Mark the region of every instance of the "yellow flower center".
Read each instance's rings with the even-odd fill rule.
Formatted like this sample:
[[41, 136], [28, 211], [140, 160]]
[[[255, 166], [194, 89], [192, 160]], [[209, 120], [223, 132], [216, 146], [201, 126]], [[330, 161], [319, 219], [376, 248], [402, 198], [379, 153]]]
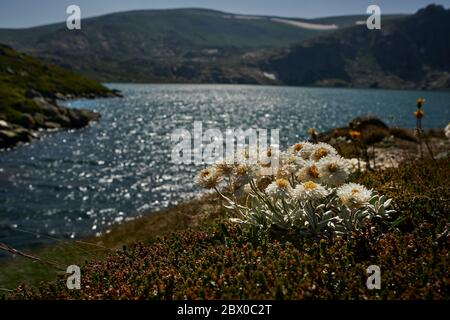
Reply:
[[300, 151], [303, 147], [303, 144], [299, 143], [298, 143], [293, 146], [293, 150], [296, 152]]
[[351, 192], [352, 195], [358, 194], [360, 191], [361, 190], [356, 189], [352, 189]]
[[313, 165], [309, 167], [307, 172], [308, 172], [309, 175], [314, 178], [319, 178], [319, 172], [316, 166], [314, 165]]
[[320, 159], [328, 155], [329, 151], [325, 148], [323, 147], [321, 147], [317, 149], [314, 153], [315, 157], [318, 159]]
[[241, 164], [242, 165], [239, 165], [236, 169], [236, 173], [241, 176], [245, 175], [247, 172], [248, 171], [246, 166]]
[[201, 173], [201, 177], [204, 178], [208, 177], [210, 175], [210, 171], [206, 170], [203, 170]]
[[358, 139], [360, 137], [361, 133], [358, 131], [354, 130], [350, 130], [350, 132], [349, 133], [351, 138], [354, 139]]
[[421, 109], [417, 109], [414, 113], [414, 114], [417, 119], [421, 119], [424, 115], [424, 113]]
[[337, 165], [336, 163], [333, 163], [329, 164], [328, 168], [329, 172], [336, 172], [337, 170]]
[[311, 181], [306, 181], [308, 182], [303, 183], [303, 187], [308, 190], [312, 190], [317, 188], [318, 185], [315, 183]]
[[276, 182], [277, 187], [285, 189], [286, 188], [290, 185], [289, 184], [288, 180], [281, 178], [279, 179], [277, 179]]

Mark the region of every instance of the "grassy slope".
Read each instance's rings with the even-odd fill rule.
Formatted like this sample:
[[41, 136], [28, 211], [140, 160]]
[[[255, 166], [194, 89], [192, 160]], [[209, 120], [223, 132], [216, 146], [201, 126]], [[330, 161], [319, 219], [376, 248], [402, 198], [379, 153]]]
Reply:
[[[138, 241], [143, 243], [108, 255], [107, 259], [96, 263], [88, 263], [83, 269], [85, 290], [70, 293], [65, 287], [63, 279], [55, 285], [46, 286], [39, 292], [23, 288], [16, 292], [15, 298], [135, 298], [158, 299], [187, 298], [302, 298], [369, 298], [412, 299], [423, 298], [448, 299], [448, 247], [448, 235], [445, 230], [450, 210], [448, 182], [450, 159], [437, 161], [427, 161], [404, 164], [400, 168], [363, 174], [357, 180], [393, 198], [395, 207], [398, 213], [395, 226], [377, 225], [362, 235], [343, 240], [336, 239], [332, 241], [291, 238], [289, 244], [285, 239], [271, 238], [260, 238], [228, 224], [221, 224], [220, 219], [223, 215], [212, 198], [199, 206], [199, 202], [172, 209], [159, 215], [149, 216], [117, 228], [97, 241], [107, 246], [116, 246], [120, 243], [127, 244]], [[16, 283], [19, 276], [26, 276], [17, 271], [26, 268], [36, 284], [38, 277], [29, 263], [21, 260], [2, 266], [0, 286]], [[382, 290], [368, 291], [365, 287], [365, 269], [370, 263], [381, 266], [383, 281]], [[162, 235], [194, 226], [193, 231], [179, 232], [155, 242], [156, 236]], [[67, 252], [52, 253], [47, 249], [48, 257], [57, 260]], [[47, 273], [45, 279], [50, 279], [49, 270], [55, 275], [55, 268], [43, 267]], [[79, 261], [88, 257], [81, 252], [73, 256]], [[95, 257], [95, 251], [91, 249], [90, 255]], [[201, 231], [195, 231], [200, 226]]]
[[[86, 36], [94, 39], [99, 31], [106, 35], [115, 35], [128, 41], [122, 44], [125, 48], [131, 45], [134, 38], [139, 37], [145, 38], [152, 43], [144, 44], [149, 46], [164, 40], [179, 44], [183, 50], [184, 46], [191, 47], [236, 46], [252, 47], [283, 46], [310, 37], [319, 33], [311, 30], [301, 29], [284, 24], [272, 22], [264, 17], [260, 20], [232, 19], [224, 17], [232, 14], [215, 11], [199, 9], [178, 9], [174, 10], [148, 10], [121, 12], [83, 20], [82, 32], [86, 31]], [[31, 47], [39, 42], [53, 41], [55, 36], [65, 35], [70, 37], [71, 33], [67, 31], [65, 23], [60, 23], [24, 29], [0, 29], [0, 41], [4, 40], [8, 43], [22, 47]]]
[[43, 63], [32, 57], [18, 52], [4, 45], [0, 45], [0, 117], [11, 122], [15, 122], [22, 112], [32, 113], [38, 109], [33, 101], [25, 97], [25, 91], [28, 89], [33, 89], [39, 92], [44, 96], [51, 96], [57, 92], [64, 94], [69, 94], [78, 95], [91, 93], [102, 96], [108, 93], [109, 89], [94, 81], [88, 79], [83, 76], [65, 70], [60, 67]]

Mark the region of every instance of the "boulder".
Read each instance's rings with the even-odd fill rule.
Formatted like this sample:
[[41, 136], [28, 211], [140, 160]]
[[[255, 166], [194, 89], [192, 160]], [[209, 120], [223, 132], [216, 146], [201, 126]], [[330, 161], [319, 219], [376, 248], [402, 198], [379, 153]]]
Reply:
[[60, 129], [61, 127], [62, 126], [58, 123], [50, 121], [46, 121], [44, 124], [44, 127], [48, 129], [53, 130]]
[[318, 139], [321, 141], [329, 143], [340, 137], [345, 137], [346, 139], [350, 139], [349, 131], [350, 129], [358, 131], [362, 134], [360, 138], [362, 143], [368, 145], [378, 142], [382, 141], [386, 137], [390, 136], [390, 129], [383, 121], [378, 118], [374, 116], [363, 116], [361, 117], [357, 117], [350, 121], [348, 127], [336, 128], [330, 130], [319, 134]]
[[55, 94], [55, 98], [58, 100], [66, 100], [66, 96], [59, 92], [58, 92]]
[[10, 128], [10, 124], [7, 122], [3, 120], [0, 120], [0, 129], [8, 129]]
[[369, 116], [365, 116], [357, 117], [350, 121], [349, 125], [349, 129], [350, 128], [354, 130], [361, 131], [365, 130], [369, 126], [373, 128], [375, 127], [388, 130], [389, 128], [382, 120], [375, 116], [367, 115]]
[[44, 124], [46, 120], [45, 116], [41, 113], [35, 113], [33, 116], [35, 123], [36, 128], [40, 128], [44, 127]]
[[54, 121], [61, 125], [61, 126], [66, 128], [70, 128], [72, 127], [72, 123], [71, 119], [67, 116], [61, 114], [52, 120]]
[[33, 129], [34, 128], [36, 124], [34, 118], [29, 114], [27, 113], [23, 113], [19, 118], [17, 123], [25, 128], [29, 129]]
[[27, 142], [31, 141], [31, 136], [29, 131], [25, 129], [21, 128], [14, 128], [16, 129], [6, 130], [0, 130], [0, 148], [7, 148], [12, 147], [18, 143], [21, 142]]
[[84, 109], [68, 109], [68, 117], [70, 118], [72, 125], [73, 128], [80, 128], [84, 127], [89, 124], [89, 122], [97, 120], [100, 118], [100, 114]]
[[361, 116], [363, 117], [358, 117], [350, 121], [349, 126], [350, 129], [358, 131], [361, 133], [361, 143], [368, 145], [373, 144], [381, 141], [386, 137], [390, 136], [390, 132], [389, 128], [383, 121], [378, 118], [374, 116]]
[[35, 90], [36, 89], [28, 88], [25, 92], [25, 97], [31, 99], [36, 98], [34, 97], [42, 98], [42, 97], [41, 93]]
[[60, 111], [58, 107], [50, 103], [45, 99], [41, 97], [41, 98], [36, 97], [32, 99], [38, 106], [40, 108], [40, 112], [50, 120], [52, 120], [60, 115]]

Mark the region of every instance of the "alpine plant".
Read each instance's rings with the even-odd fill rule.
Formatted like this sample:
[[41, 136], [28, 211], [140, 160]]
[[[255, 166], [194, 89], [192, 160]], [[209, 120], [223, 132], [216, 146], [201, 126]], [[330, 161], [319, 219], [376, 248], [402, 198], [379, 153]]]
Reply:
[[[333, 147], [325, 143], [314, 144], [307, 142], [300, 142], [277, 154], [268, 149], [264, 162], [250, 160], [250, 157], [241, 157], [229, 158], [199, 172], [196, 178], [197, 184], [206, 189], [214, 189], [225, 201], [225, 207], [234, 211], [236, 215], [231, 221], [238, 223], [263, 228], [271, 228], [295, 233], [306, 236], [319, 236], [330, 232], [339, 235], [362, 231], [363, 227], [373, 218], [387, 219], [395, 210], [389, 210], [391, 200], [359, 184], [346, 182], [350, 174], [356, 170], [354, 160], [341, 157]], [[276, 157], [278, 165], [271, 170], [267, 170], [271, 163], [267, 161], [267, 156]]]

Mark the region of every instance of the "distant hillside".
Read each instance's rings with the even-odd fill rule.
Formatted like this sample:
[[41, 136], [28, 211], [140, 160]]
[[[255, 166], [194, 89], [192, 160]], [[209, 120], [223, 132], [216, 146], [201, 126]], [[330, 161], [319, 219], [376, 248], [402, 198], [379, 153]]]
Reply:
[[274, 73], [280, 82], [289, 85], [347, 86], [360, 87], [450, 89], [450, 10], [446, 10], [440, 6], [431, 5], [426, 8], [420, 10], [414, 15], [389, 21], [382, 20], [382, 30], [369, 30], [364, 26], [358, 26], [338, 31], [330, 35], [307, 41], [295, 46], [283, 53], [272, 57], [262, 64], [266, 72]]
[[69, 31], [63, 23], [25, 29], [14, 30], [0, 29], [0, 41], [10, 45], [17, 49], [103, 81], [158, 82], [214, 82], [237, 83], [273, 83], [272, 79], [255, 67], [254, 62], [264, 58], [275, 49], [281, 48], [334, 31], [338, 28], [346, 27], [366, 17], [362, 16], [327, 18], [323, 21], [302, 19], [261, 16], [240, 15], [201, 9], [178, 9], [174, 10], [147, 10], [118, 13], [82, 20], [82, 29], [78, 31]]
[[57, 106], [56, 100], [71, 97], [82, 97], [115, 96], [116, 94], [100, 84], [75, 73], [65, 70], [60, 67], [44, 63], [30, 56], [18, 52], [7, 46], [0, 44], [0, 148], [10, 147], [21, 141], [27, 142], [34, 136], [33, 131], [38, 129], [77, 128], [85, 126], [92, 120], [97, 119], [100, 115], [84, 110], [74, 110]]
[[202, 9], [150, 10], [123, 12], [83, 20], [81, 31], [68, 31], [64, 23], [33, 28], [16, 30], [0, 30], [0, 39], [20, 50], [101, 81], [200, 83], [244, 83], [389, 88], [420, 88], [445, 89], [450, 87], [450, 36], [450, 12], [442, 7], [431, 5], [413, 15], [382, 15], [382, 30], [368, 30], [365, 25], [356, 26], [355, 21], [365, 21], [368, 15], [305, 19], [268, 16], [241, 15]]

